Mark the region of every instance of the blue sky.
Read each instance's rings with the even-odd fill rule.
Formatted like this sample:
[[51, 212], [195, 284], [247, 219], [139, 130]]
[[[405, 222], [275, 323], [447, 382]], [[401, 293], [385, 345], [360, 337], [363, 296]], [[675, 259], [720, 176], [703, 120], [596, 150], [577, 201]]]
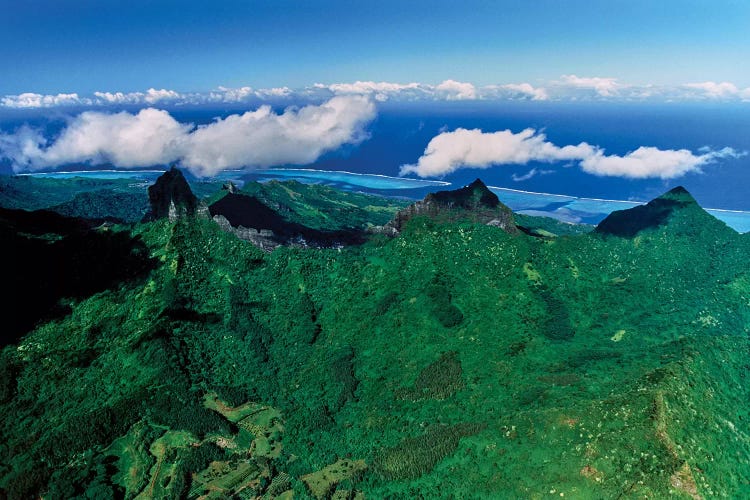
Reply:
[[750, 2], [697, 0], [594, 0], [476, 1], [472, 2], [442, 1], [219, 1], [215, 2], [83, 0], [29, 0], [5, 3], [0, 21], [0, 94], [118, 91], [141, 91], [151, 87], [186, 92], [239, 86], [300, 88], [315, 83], [353, 82], [357, 80], [439, 83], [447, 79], [472, 82], [477, 85], [528, 82], [535, 86], [569, 75], [613, 78], [632, 84], [676, 85], [693, 82], [731, 82], [741, 88], [750, 86], [750, 65], [745, 63], [750, 47]]

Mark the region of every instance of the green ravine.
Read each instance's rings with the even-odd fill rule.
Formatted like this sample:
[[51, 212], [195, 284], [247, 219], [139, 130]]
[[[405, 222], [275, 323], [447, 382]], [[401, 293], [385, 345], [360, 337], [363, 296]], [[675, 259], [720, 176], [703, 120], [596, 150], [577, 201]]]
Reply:
[[[750, 329], [750, 241], [704, 212], [687, 193], [672, 191], [640, 212], [613, 215], [594, 232], [527, 217], [515, 221], [528, 230], [513, 233], [466, 218], [411, 217], [394, 238], [374, 232], [363, 245], [332, 248], [281, 247], [267, 253], [225, 232], [210, 218], [185, 217], [92, 230], [118, 233], [144, 247], [144, 266], [86, 295], [60, 296], [57, 309], [19, 340], [3, 348], [0, 360], [0, 489], [9, 498], [469, 498], [742, 498], [750, 496]], [[271, 183], [242, 188], [292, 222], [327, 231], [380, 225], [391, 219], [405, 204], [291, 183]], [[3, 262], [5, 274], [22, 273], [24, 268]]]

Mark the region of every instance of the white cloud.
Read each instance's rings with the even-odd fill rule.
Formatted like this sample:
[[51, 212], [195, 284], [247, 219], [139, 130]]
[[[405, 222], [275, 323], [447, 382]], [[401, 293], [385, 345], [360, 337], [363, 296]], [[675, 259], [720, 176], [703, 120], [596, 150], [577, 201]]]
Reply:
[[231, 103], [248, 102], [255, 99], [263, 100], [292, 97], [295, 91], [287, 87], [277, 87], [265, 89], [254, 89], [249, 86], [245, 86], [237, 88], [220, 87], [215, 91], [210, 92], [207, 96], [195, 95], [193, 100], [201, 101], [205, 101]]
[[[597, 175], [633, 178], [648, 178], [657, 177], [665, 179], [679, 177], [689, 172], [699, 171], [702, 166], [722, 158], [736, 157], [741, 154], [728, 147], [718, 151], [702, 150], [699, 155], [686, 150], [662, 150], [652, 147], [641, 147], [623, 156], [606, 155], [602, 148], [583, 142], [577, 145], [558, 146], [546, 140], [546, 135], [530, 128], [517, 133], [507, 130], [495, 132], [484, 132], [478, 129], [469, 130], [460, 128], [450, 132], [443, 132], [432, 139], [416, 164], [401, 166], [401, 175], [415, 174], [421, 177], [440, 177], [464, 168], [477, 168], [484, 169], [499, 165], [524, 165], [530, 162], [577, 162], [584, 171]], [[517, 180], [525, 180], [523, 175]]]
[[378, 101], [395, 100], [399, 101], [522, 100], [544, 101], [589, 100], [659, 101], [720, 100], [750, 101], [750, 88], [741, 88], [730, 82], [703, 82], [669, 86], [624, 84], [611, 77], [581, 77], [570, 74], [538, 86], [525, 82], [476, 86], [472, 83], [453, 80], [446, 80], [438, 84], [361, 81], [324, 84], [320, 83], [297, 89], [286, 87], [256, 88], [245, 86], [235, 88], [221, 87], [205, 93], [182, 93], [172, 90], [151, 88], [142, 92], [95, 92], [91, 97], [82, 97], [75, 93], [51, 95], [28, 93], [0, 97], [0, 106], [19, 108], [33, 108], [72, 105], [125, 105], [146, 106], [162, 103], [173, 105], [217, 103], [255, 103], [284, 100], [299, 103], [320, 103], [339, 95], [363, 95]]
[[23, 93], [18, 95], [8, 95], [0, 99], [3, 106], [13, 108], [35, 108], [59, 106], [87, 104], [87, 100], [82, 100], [77, 93], [62, 93], [54, 95], [46, 95], [34, 93]]
[[289, 97], [293, 94], [293, 90], [288, 87], [284, 86], [285, 87], [277, 87], [266, 89], [260, 89], [256, 91], [256, 96], [262, 99], [269, 98]]
[[143, 94], [139, 92], [138, 93], [108, 92], [94, 92], [94, 96], [103, 103], [112, 104], [136, 104], [142, 102]]
[[154, 104], [161, 101], [175, 101], [188, 99], [188, 95], [179, 93], [173, 90], [149, 88], [146, 92], [130, 92], [126, 93], [120, 92], [93, 92], [98, 104]]
[[287, 109], [281, 114], [274, 113], [268, 105], [241, 115], [233, 115], [196, 128], [191, 124], [181, 124], [165, 111], [151, 108], [144, 109], [135, 114], [123, 112], [113, 114], [91, 111], [85, 112], [72, 119], [56, 139], [48, 141], [37, 131], [24, 127], [12, 134], [0, 134], [0, 156], [11, 160], [16, 171], [45, 169], [72, 163], [110, 164], [124, 168], [158, 165], [177, 161], [198, 175], [211, 175], [227, 168], [247, 168], [288, 164], [306, 164], [314, 161], [322, 154], [348, 143], [357, 143], [366, 138], [365, 126], [375, 117], [375, 107], [369, 99], [361, 96], [339, 96], [322, 104]]
[[508, 91], [512, 94], [520, 95], [526, 97], [539, 101], [544, 100], [548, 100], [549, 96], [545, 88], [535, 87], [528, 83], [522, 83], [520, 84], [508, 84], [497, 86], [497, 88]]
[[238, 88], [229, 88], [220, 86], [217, 91], [211, 92], [208, 97], [211, 101], [225, 102], [227, 103], [242, 102], [255, 95], [252, 87], [246, 86]]
[[111, 114], [89, 111], [82, 113], [70, 122], [55, 141], [49, 144], [39, 132], [25, 128], [13, 135], [4, 135], [0, 143], [1, 152], [13, 161], [15, 170], [37, 170], [76, 162], [86, 162], [94, 164], [110, 163], [123, 167], [141, 167], [169, 162], [177, 157], [191, 126], [178, 123], [165, 111], [147, 108], [134, 115], [126, 112]]
[[575, 75], [563, 75], [557, 83], [565, 87], [569, 87], [575, 89], [593, 90], [597, 95], [604, 97], [612, 97], [617, 95], [623, 86], [617, 82], [617, 78], [589, 77], [579, 77]]
[[673, 150], [663, 150], [653, 147], [642, 147], [635, 150], [623, 156], [614, 155], [606, 156], [600, 149], [593, 155], [580, 159], [580, 165], [585, 172], [600, 176], [612, 176], [632, 178], [645, 178], [658, 177], [664, 179], [670, 179], [680, 177], [691, 172], [701, 172], [701, 167], [719, 159], [731, 157], [735, 158], [742, 155], [731, 148], [724, 148], [718, 151], [709, 151], [697, 155], [687, 149]]
[[700, 97], [711, 99], [735, 99], [750, 100], [750, 88], [740, 89], [735, 84], [728, 82], [723, 82], [719, 83], [711, 81], [696, 83], [690, 83], [683, 85], [684, 88]]
[[378, 101], [384, 101], [394, 98], [415, 98], [424, 97], [432, 92], [429, 86], [418, 83], [412, 83], [404, 84], [387, 82], [361, 81], [357, 81], [353, 83], [339, 83], [327, 84], [316, 83], [312, 89], [328, 91], [336, 95], [350, 95], [355, 94], [371, 96]]
[[310, 105], [299, 109], [289, 108], [281, 114], [275, 114], [269, 106], [262, 106], [258, 110], [240, 115], [232, 115], [208, 125], [197, 128], [189, 136], [181, 163], [199, 175], [210, 175], [227, 168], [258, 167], [287, 164], [306, 164], [314, 161], [325, 152], [333, 150], [347, 143], [357, 143], [366, 138], [364, 126], [375, 117], [375, 107], [369, 99], [361, 96], [337, 96], [319, 106]]
[[144, 98], [145, 102], [152, 104], [160, 101], [167, 100], [176, 100], [182, 97], [178, 92], [172, 90], [162, 89], [158, 90], [153, 88], [149, 88], [146, 92]]
[[533, 168], [526, 173], [522, 175], [514, 174], [511, 175], [512, 180], [516, 182], [520, 182], [528, 180], [538, 175], [546, 175], [551, 174], [555, 172], [554, 170], [550, 170]]
[[476, 99], [478, 96], [475, 86], [471, 83], [461, 82], [453, 80], [446, 80], [434, 87], [436, 97], [437, 96], [449, 100], [469, 100]]

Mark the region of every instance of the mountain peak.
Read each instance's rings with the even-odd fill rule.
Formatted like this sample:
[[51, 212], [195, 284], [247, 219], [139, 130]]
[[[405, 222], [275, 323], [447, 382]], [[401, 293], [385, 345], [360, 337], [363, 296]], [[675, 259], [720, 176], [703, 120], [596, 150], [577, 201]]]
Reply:
[[478, 178], [470, 184], [456, 190], [440, 191], [427, 195], [424, 201], [432, 201], [440, 205], [444, 208], [455, 208], [471, 210], [482, 208], [494, 209], [501, 205], [497, 196], [491, 192], [481, 179]]
[[156, 179], [155, 183], [148, 188], [148, 193], [150, 209], [144, 220], [154, 220], [164, 218], [175, 219], [187, 216], [194, 216], [200, 212], [201, 204], [192, 191], [187, 181], [181, 171], [173, 165], [170, 169]]
[[682, 186], [678, 186], [657, 197], [656, 199], [668, 200], [672, 200], [684, 205], [687, 204], [697, 204], [697, 202], [687, 189]]
[[599, 223], [594, 232], [624, 237], [632, 237], [641, 231], [667, 225], [678, 214], [688, 214], [690, 218], [690, 224], [694, 225], [708, 221], [719, 222], [702, 209], [690, 193], [683, 186], [678, 186], [645, 204], [625, 210], [613, 212]]
[[477, 178], [476, 180], [465, 186], [455, 190], [446, 190], [428, 194], [423, 200], [415, 203], [398, 213], [388, 226], [399, 232], [405, 222], [415, 216], [424, 215], [435, 219], [448, 220], [467, 220], [498, 226], [511, 233], [517, 232], [512, 212], [508, 207], [501, 203], [497, 196], [487, 187], [481, 179]]

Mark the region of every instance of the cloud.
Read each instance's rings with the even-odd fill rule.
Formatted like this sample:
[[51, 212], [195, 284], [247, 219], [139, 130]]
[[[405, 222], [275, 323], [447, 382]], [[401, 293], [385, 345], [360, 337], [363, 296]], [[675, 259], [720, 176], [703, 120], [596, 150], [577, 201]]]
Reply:
[[719, 83], [711, 81], [696, 83], [690, 83], [683, 85], [684, 88], [698, 96], [710, 99], [734, 99], [738, 98], [744, 100], [750, 100], [750, 88], [740, 89], [735, 84], [728, 82], [723, 82]]
[[330, 92], [336, 95], [350, 95], [355, 94], [372, 96], [377, 101], [386, 101], [393, 98], [402, 99], [413, 99], [424, 98], [432, 92], [430, 86], [417, 83], [412, 83], [404, 84], [387, 82], [361, 81], [357, 81], [353, 83], [335, 83], [326, 85], [317, 82], [312, 89]]
[[258, 110], [240, 115], [231, 115], [208, 125], [199, 127], [189, 135], [184, 153], [181, 159], [183, 165], [199, 175], [211, 175], [228, 168], [259, 167], [288, 164], [310, 164], [322, 154], [348, 143], [359, 143], [367, 137], [363, 127], [375, 117], [375, 107], [369, 99], [361, 96], [337, 96], [319, 106], [310, 105], [299, 109], [289, 108], [281, 114], [275, 114], [269, 106], [262, 106]]
[[588, 77], [579, 77], [575, 75], [563, 75], [557, 83], [562, 86], [577, 89], [592, 90], [601, 97], [612, 97], [617, 95], [623, 86], [618, 83], [616, 78]]
[[230, 103], [248, 102], [257, 99], [264, 100], [268, 99], [292, 97], [294, 93], [289, 87], [278, 87], [266, 89], [257, 89], [247, 86], [236, 88], [229, 88], [220, 86], [216, 91], [212, 91], [208, 96], [195, 95], [193, 101], [203, 101]]
[[248, 168], [287, 164], [305, 164], [315, 161], [320, 155], [348, 143], [357, 143], [368, 137], [364, 128], [375, 116], [375, 107], [369, 99], [361, 96], [339, 96], [317, 106], [311, 105], [300, 108], [289, 108], [277, 115], [269, 106], [263, 106], [255, 111], [232, 115], [209, 124], [200, 126], [179, 123], [166, 111], [148, 108], [134, 114], [123, 112], [112, 114], [93, 111], [87, 111], [72, 119], [56, 139], [48, 142], [40, 132], [24, 126], [14, 133], [0, 135], [0, 156], [11, 160], [15, 171], [38, 170], [74, 163], [109, 164], [124, 168], [141, 167], [179, 162], [197, 175], [208, 176], [227, 168]]
[[150, 87], [147, 91], [144, 97], [145, 102], [150, 104], [154, 104], [160, 101], [167, 100], [174, 100], [178, 99], [182, 97], [178, 92], [172, 90], [162, 89], [158, 90]]
[[528, 180], [538, 175], [546, 175], [551, 174], [555, 172], [554, 170], [546, 170], [533, 168], [526, 173], [527, 174], [519, 175], [514, 173], [511, 177], [514, 182], [520, 182]]
[[265, 101], [319, 104], [336, 96], [362, 95], [377, 101], [451, 101], [484, 100], [504, 101], [508, 100], [561, 101], [595, 100], [657, 102], [707, 100], [750, 101], [750, 88], [741, 88], [730, 82], [705, 82], [674, 85], [637, 85], [622, 83], [614, 77], [585, 77], [569, 74], [541, 85], [533, 85], [527, 82], [477, 86], [471, 83], [448, 79], [436, 84], [414, 82], [406, 83], [366, 81], [344, 82], [324, 84], [320, 83], [297, 89], [287, 87], [255, 88], [248, 86], [232, 88], [221, 86], [209, 92], [182, 93], [172, 90], [151, 88], [142, 92], [95, 92], [92, 96], [82, 97], [75, 93], [69, 94], [46, 95], [30, 93], [0, 97], [0, 106], [19, 108], [33, 108], [72, 105], [99, 106], [121, 105], [150, 106], [160, 103], [171, 105], [188, 105], [221, 103], [234, 104], [238, 103], [259, 104]]
[[113, 114], [90, 111], [84, 112], [71, 121], [55, 141], [49, 145], [40, 132], [24, 127], [13, 135], [0, 135], [0, 149], [5, 157], [10, 158], [16, 171], [35, 170], [72, 163], [85, 162], [93, 164], [109, 163], [126, 168], [168, 163], [178, 157], [191, 126], [180, 124], [165, 111], [147, 108], [134, 115], [124, 112]]
[[541, 101], [542, 100], [548, 100], [549, 96], [547, 92], [544, 88], [537, 87], [537, 89], [528, 83], [522, 83], [520, 84], [507, 84], [498, 86], [497, 88], [508, 91], [513, 94], [519, 95], [525, 97], [529, 97], [533, 100]]
[[161, 101], [176, 101], [187, 97], [173, 90], [149, 88], [146, 92], [131, 92], [127, 93], [119, 92], [94, 92], [95, 98], [99, 100], [99, 104], [154, 104]]
[[632, 178], [643, 178], [658, 177], [664, 179], [670, 179], [680, 177], [691, 172], [701, 172], [701, 167], [723, 158], [736, 158], [743, 155], [731, 148], [726, 148], [716, 151], [708, 151], [697, 155], [687, 149], [673, 150], [663, 150], [653, 147], [641, 147], [623, 156], [613, 155], [608, 156], [604, 155], [602, 150], [597, 150], [596, 154], [580, 159], [580, 165], [585, 172], [600, 176], [612, 176]]
[[87, 104], [87, 100], [82, 100], [77, 93], [62, 93], [54, 95], [46, 95], [34, 93], [23, 93], [18, 95], [8, 95], [0, 99], [2, 106], [13, 108], [37, 108], [59, 106], [67, 106], [72, 105]]
[[472, 83], [461, 82], [453, 80], [446, 80], [434, 87], [435, 95], [443, 98], [447, 100], [466, 100], [477, 99], [478, 95], [475, 87]]
[[[469, 130], [461, 128], [441, 133], [433, 138], [416, 164], [402, 165], [400, 175], [415, 174], [420, 177], [441, 177], [464, 168], [477, 168], [484, 169], [500, 165], [525, 165], [531, 162], [553, 163], [558, 162], [576, 162], [586, 172], [602, 176], [615, 176], [631, 178], [651, 178], [656, 177], [666, 179], [679, 177], [689, 172], [697, 172], [703, 166], [722, 158], [737, 157], [742, 154], [730, 148], [714, 151], [706, 149], [695, 154], [688, 150], [662, 150], [652, 147], [641, 147], [623, 156], [605, 154], [604, 149], [584, 142], [577, 145], [558, 146], [546, 140], [546, 135], [530, 128], [517, 133], [507, 130], [495, 132], [484, 132], [478, 129]], [[525, 180], [525, 175], [516, 180]]]

